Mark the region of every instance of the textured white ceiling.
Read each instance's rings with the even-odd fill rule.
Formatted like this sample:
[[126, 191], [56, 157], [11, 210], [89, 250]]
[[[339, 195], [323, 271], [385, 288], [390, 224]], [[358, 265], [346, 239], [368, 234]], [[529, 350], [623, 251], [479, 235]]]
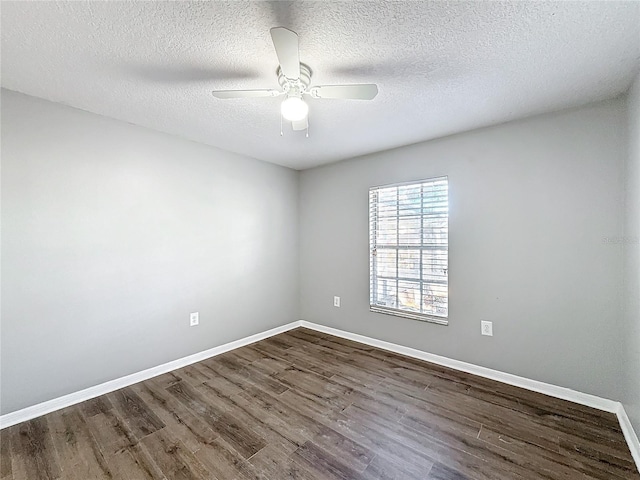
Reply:
[[[627, 90], [640, 58], [640, 2], [522, 2], [399, 2], [379, 1], [351, 2], [1, 2], [2, 37], [2, 86], [11, 89], [290, 167], [300, 169], [540, 113], [612, 97]], [[374, 101], [310, 99], [310, 138], [285, 126], [283, 138], [280, 134], [279, 98], [221, 100], [211, 97], [211, 89], [277, 88], [276, 61], [268, 30], [274, 26], [285, 26], [300, 34], [300, 60], [312, 67], [314, 84], [378, 83], [380, 93]]]

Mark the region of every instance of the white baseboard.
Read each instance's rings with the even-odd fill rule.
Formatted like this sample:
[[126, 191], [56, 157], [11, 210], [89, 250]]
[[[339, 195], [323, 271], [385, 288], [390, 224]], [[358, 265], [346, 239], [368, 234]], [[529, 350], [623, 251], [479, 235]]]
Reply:
[[300, 326], [300, 320], [259, 333], [185, 357], [94, 386], [0, 416], [0, 429], [8, 427], [46, 414], [134, 384], [206, 359], [267, 338]]
[[619, 409], [616, 413], [623, 433], [639, 471], [640, 471], [640, 441], [622, 404], [621, 404]]
[[308, 328], [393, 352], [472, 374], [530, 390], [591, 407], [616, 414], [621, 403], [592, 395], [579, 392], [566, 388], [491, 369], [429, 353], [419, 350], [364, 336], [317, 324], [301, 321], [302, 326]]
[[640, 471], [640, 443], [631, 423], [622, 404], [619, 402], [565, 388], [476, 365], [452, 359], [384, 341], [302, 320], [300, 326], [382, 349], [396, 353], [472, 374], [572, 402], [616, 414], [626, 441], [639, 471]]

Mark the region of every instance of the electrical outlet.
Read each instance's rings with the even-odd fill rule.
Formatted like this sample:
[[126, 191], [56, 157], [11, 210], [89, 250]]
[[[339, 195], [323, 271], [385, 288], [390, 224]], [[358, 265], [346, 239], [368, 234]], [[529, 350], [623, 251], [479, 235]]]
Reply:
[[481, 321], [481, 334], [484, 335], [489, 336], [493, 336], [493, 332], [492, 323], [491, 321]]
[[191, 327], [196, 326], [199, 324], [199, 312], [192, 312], [190, 315], [190, 325]]
[[334, 296], [334, 307], [340, 307], [340, 297], [338, 296]]

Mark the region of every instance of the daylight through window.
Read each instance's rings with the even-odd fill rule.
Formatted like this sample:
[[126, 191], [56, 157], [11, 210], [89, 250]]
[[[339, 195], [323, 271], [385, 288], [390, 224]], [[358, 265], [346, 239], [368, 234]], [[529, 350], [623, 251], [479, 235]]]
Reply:
[[440, 177], [419, 182], [370, 188], [369, 196], [370, 236], [370, 306], [373, 311], [447, 324], [448, 311], [448, 177]]

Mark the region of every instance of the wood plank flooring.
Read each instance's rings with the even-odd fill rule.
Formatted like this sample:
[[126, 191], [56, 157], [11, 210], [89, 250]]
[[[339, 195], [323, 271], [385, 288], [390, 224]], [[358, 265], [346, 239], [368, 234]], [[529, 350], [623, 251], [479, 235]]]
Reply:
[[69, 479], [182, 479], [245, 480], [317, 479], [368, 480], [372, 479], [485, 480], [547, 479], [640, 480], [639, 475], [614, 415], [305, 329], [297, 329], [1, 431], [0, 436], [0, 480]]

